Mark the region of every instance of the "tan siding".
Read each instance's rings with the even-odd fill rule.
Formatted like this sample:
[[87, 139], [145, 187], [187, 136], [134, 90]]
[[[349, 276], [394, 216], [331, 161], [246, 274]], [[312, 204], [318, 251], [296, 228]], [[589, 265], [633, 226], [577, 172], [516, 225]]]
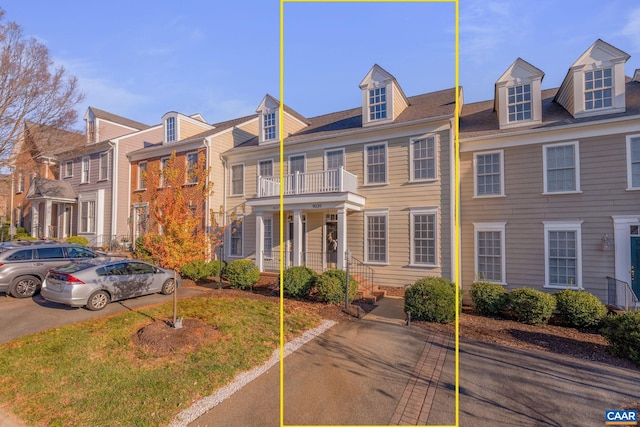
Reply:
[[505, 166], [506, 198], [473, 198], [472, 153], [466, 152], [461, 154], [461, 167], [463, 179], [461, 183], [461, 196], [463, 284], [467, 289], [473, 280], [475, 260], [473, 222], [506, 221], [506, 277], [509, 287], [531, 286], [542, 289], [545, 281], [544, 272], [544, 221], [581, 221], [583, 287], [605, 300], [606, 275], [614, 276], [614, 251], [601, 251], [601, 239], [606, 233], [611, 240], [614, 234], [612, 215], [636, 215], [640, 213], [637, 193], [626, 191], [626, 146], [625, 135], [616, 135], [607, 137], [583, 139], [579, 141], [581, 194], [543, 195], [542, 145], [538, 144], [504, 149]]
[[211, 127], [203, 123], [194, 123], [188, 120], [185, 120], [184, 117], [178, 116], [179, 124], [179, 129], [180, 133], [178, 137], [180, 141], [189, 138], [194, 135], [198, 134], [210, 129]]
[[290, 114], [284, 113], [284, 127], [283, 125], [284, 132], [284, 136], [286, 137], [291, 134], [295, 133], [307, 126], [298, 120], [289, 115]]
[[393, 87], [393, 118], [394, 120], [403, 112], [407, 105], [403, 96], [398, 86], [394, 84]]
[[135, 132], [137, 130], [131, 128], [110, 122], [105, 121], [100, 119], [96, 119], [97, 123], [97, 128], [99, 141], [104, 141], [109, 140], [125, 135]]

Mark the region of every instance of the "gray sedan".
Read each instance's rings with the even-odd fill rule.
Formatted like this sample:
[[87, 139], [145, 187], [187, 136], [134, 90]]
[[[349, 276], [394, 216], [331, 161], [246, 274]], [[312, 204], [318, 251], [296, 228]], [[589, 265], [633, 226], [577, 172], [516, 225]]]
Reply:
[[50, 270], [42, 284], [41, 295], [47, 300], [77, 307], [85, 306], [91, 311], [100, 310], [110, 302], [159, 292], [163, 294], [172, 294], [175, 290], [174, 277], [177, 277], [178, 287], [181, 282], [180, 275], [175, 275], [173, 270], [165, 269], [137, 260], [128, 259], [103, 263], [92, 261], [87, 261], [72, 263]]

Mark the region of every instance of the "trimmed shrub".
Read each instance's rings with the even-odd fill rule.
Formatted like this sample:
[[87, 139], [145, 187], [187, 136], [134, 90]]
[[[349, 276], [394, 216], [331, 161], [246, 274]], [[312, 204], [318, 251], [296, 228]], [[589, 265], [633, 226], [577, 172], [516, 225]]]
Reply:
[[456, 291], [455, 284], [446, 278], [436, 277], [426, 277], [418, 280], [410, 287], [405, 292], [405, 299], [404, 310], [406, 313], [411, 312], [411, 319], [441, 323], [447, 323], [455, 320], [456, 310], [460, 308], [461, 299], [456, 303], [455, 297]]
[[553, 295], [531, 288], [521, 288], [512, 290], [509, 294], [509, 304], [515, 315], [518, 321], [530, 324], [546, 324], [552, 315], [556, 305], [556, 301]]
[[203, 260], [198, 260], [191, 262], [184, 265], [180, 268], [181, 275], [185, 277], [194, 281], [198, 281], [206, 278], [212, 276], [218, 276], [219, 272], [219, 261], [211, 261], [207, 262]]
[[89, 243], [88, 239], [82, 236], [71, 236], [66, 239], [66, 243], [78, 244], [86, 247]]
[[556, 301], [556, 307], [563, 322], [568, 326], [578, 328], [588, 328], [597, 327], [607, 314], [607, 308], [596, 296], [588, 292], [571, 290], [564, 290], [554, 294]]
[[318, 275], [312, 270], [303, 266], [294, 266], [285, 270], [283, 274], [283, 290], [285, 296], [296, 298], [306, 298], [308, 297]]
[[610, 351], [615, 355], [621, 357], [625, 357], [633, 361], [636, 365], [640, 366], [640, 310], [633, 312], [629, 312], [619, 315], [614, 315], [606, 317], [601, 328], [601, 333], [608, 342], [610, 346]]
[[253, 285], [259, 281], [260, 277], [259, 269], [254, 263], [253, 261], [246, 259], [240, 259], [233, 261], [226, 266], [226, 277], [233, 287], [237, 289], [251, 289]]
[[[345, 301], [345, 288], [346, 272], [338, 269], [334, 269], [326, 271], [316, 278], [315, 284], [317, 291], [318, 300], [324, 302], [338, 304]], [[350, 274], [348, 302], [351, 303], [357, 294], [358, 288], [357, 282]]]
[[507, 306], [508, 302], [508, 293], [504, 286], [495, 283], [487, 282], [474, 282], [471, 287], [471, 297], [474, 310], [479, 314], [491, 316], [499, 316]]

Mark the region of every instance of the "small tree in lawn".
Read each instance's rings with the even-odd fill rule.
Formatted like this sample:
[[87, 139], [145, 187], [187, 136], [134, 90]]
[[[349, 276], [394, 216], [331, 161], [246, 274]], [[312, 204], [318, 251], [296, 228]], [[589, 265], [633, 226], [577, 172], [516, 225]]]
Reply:
[[[151, 223], [150, 231], [143, 236], [144, 245], [154, 259], [163, 267], [173, 269], [178, 274], [182, 265], [205, 258], [215, 237], [208, 233], [204, 221], [207, 215], [204, 211], [205, 201], [211, 192], [211, 185], [208, 180], [208, 171], [204, 163], [204, 156], [198, 156], [198, 163], [187, 163], [184, 158], [177, 157], [175, 151], [161, 169], [158, 161], [150, 164], [143, 176], [148, 198]], [[173, 316], [174, 328], [177, 320], [177, 286], [173, 298], [174, 305]]]

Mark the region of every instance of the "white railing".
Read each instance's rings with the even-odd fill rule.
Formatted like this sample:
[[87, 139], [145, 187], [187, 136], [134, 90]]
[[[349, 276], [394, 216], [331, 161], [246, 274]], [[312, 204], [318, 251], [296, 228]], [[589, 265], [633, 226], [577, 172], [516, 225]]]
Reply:
[[[311, 194], [320, 193], [343, 192], [356, 192], [357, 188], [357, 176], [341, 168], [325, 171], [289, 174], [284, 176], [284, 187], [285, 195]], [[257, 197], [268, 197], [279, 196], [280, 184], [279, 177], [266, 177], [258, 176], [257, 181]]]

